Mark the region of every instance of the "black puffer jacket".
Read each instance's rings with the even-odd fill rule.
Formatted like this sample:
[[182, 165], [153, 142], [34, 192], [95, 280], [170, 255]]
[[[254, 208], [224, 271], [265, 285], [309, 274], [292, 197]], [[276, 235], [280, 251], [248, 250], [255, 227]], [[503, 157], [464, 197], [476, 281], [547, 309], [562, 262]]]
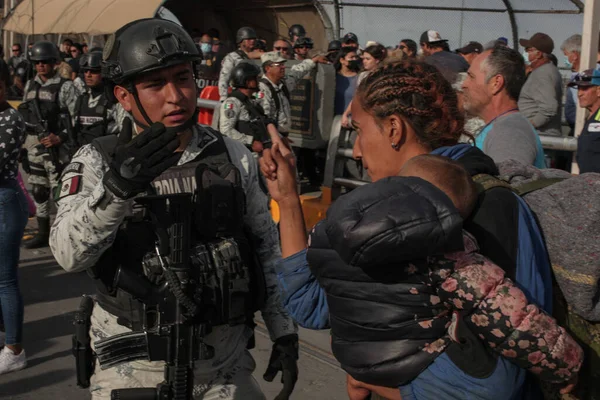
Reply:
[[317, 225], [311, 236], [307, 259], [312, 271], [327, 294], [332, 332], [332, 351], [347, 372], [360, 381], [385, 386], [397, 386], [409, 382], [428, 366], [439, 353], [427, 351], [428, 345], [444, 336], [449, 318], [431, 286], [427, 257], [463, 249], [462, 220], [448, 197], [432, 185], [418, 178], [391, 177], [359, 188], [337, 200], [328, 211], [326, 220]]

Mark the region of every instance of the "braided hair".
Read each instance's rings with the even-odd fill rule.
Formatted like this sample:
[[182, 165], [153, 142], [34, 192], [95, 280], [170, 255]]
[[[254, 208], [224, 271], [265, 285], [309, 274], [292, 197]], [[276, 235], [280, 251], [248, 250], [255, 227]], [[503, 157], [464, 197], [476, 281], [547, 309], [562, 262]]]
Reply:
[[425, 63], [409, 59], [390, 63], [376, 69], [364, 78], [357, 89], [355, 97], [365, 111], [374, 116], [379, 125], [383, 119], [393, 115], [402, 116], [412, 126], [420, 143], [432, 149], [457, 144], [459, 138], [464, 133], [464, 116], [458, 110], [457, 96], [449, 83], [436, 68]]

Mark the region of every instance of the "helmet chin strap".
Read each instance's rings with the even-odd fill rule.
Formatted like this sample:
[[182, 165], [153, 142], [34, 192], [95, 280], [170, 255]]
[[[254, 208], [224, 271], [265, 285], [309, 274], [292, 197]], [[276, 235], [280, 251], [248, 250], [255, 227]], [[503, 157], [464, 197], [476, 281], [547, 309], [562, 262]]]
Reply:
[[[145, 123], [140, 121], [132, 115], [132, 118], [136, 125], [140, 127], [144, 130], [148, 129], [154, 122], [152, 122], [142, 105], [139, 99], [138, 92], [133, 84], [129, 89], [133, 96], [137, 106], [145, 121]], [[192, 117], [185, 122], [183, 124], [167, 128], [167, 131], [172, 132], [180, 132], [185, 130], [193, 126], [196, 122], [198, 117], [199, 110], [197, 107]]]

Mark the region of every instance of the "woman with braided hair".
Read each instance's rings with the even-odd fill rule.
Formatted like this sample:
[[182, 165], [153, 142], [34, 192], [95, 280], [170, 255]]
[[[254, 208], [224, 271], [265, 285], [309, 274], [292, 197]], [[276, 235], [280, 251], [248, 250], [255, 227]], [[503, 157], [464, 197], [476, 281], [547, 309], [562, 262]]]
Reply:
[[[388, 191], [395, 178], [409, 162], [419, 156], [430, 154], [448, 157], [457, 161], [472, 176], [479, 174], [498, 175], [498, 170], [492, 160], [475, 147], [457, 143], [464, 130], [464, 119], [458, 109], [456, 95], [451, 86], [434, 67], [417, 61], [401, 60], [376, 69], [361, 82], [353, 99], [352, 124], [358, 134], [352, 155], [363, 163], [374, 183], [342, 197], [330, 209], [326, 220], [318, 224], [307, 240], [300, 203], [295, 190], [293, 166], [285, 150], [276, 145], [261, 161], [261, 168], [266, 177], [271, 195], [279, 203], [281, 215], [280, 231], [283, 261], [278, 267], [278, 277], [283, 288], [284, 305], [297, 322], [306, 328], [321, 329], [331, 326], [333, 330], [351, 333], [360, 326], [370, 325], [372, 336], [363, 331], [361, 339], [345, 342], [333, 332], [334, 355], [344, 358], [343, 366], [360, 377], [356, 372], [385, 372], [388, 379], [393, 372], [404, 377], [414, 374], [415, 378], [398, 385], [400, 390], [368, 385], [349, 377], [348, 386], [350, 399], [365, 399], [372, 390], [388, 398], [417, 399], [510, 399], [529, 398], [525, 371], [505, 358], [494, 355], [470, 329], [463, 314], [454, 315], [453, 338], [443, 352], [428, 364], [423, 364], [423, 349], [431, 349], [433, 331], [421, 333], [424, 347], [413, 348], [416, 359], [401, 357], [409, 345], [390, 335], [400, 329], [413, 329], [418, 320], [416, 307], [428, 304], [435, 309], [435, 298], [404, 296], [405, 289], [415, 295], [423, 294], [419, 290], [400, 282], [397, 273], [414, 271], [419, 265], [408, 262], [406, 268], [390, 265], [376, 271], [373, 266], [390, 255], [406, 260], [424, 255], [418, 251], [424, 247], [433, 255], [449, 251], [445, 246], [452, 235], [449, 231], [441, 239], [433, 228], [420, 231], [420, 221], [435, 221], [446, 227], [445, 213], [420, 214], [428, 204], [434, 204], [439, 198], [423, 198], [409, 202], [403, 194]], [[517, 282], [529, 302], [537, 303], [545, 312], [550, 312], [551, 284], [544, 275], [551, 270], [544, 252], [527, 252], [523, 245], [545, 250], [543, 240], [525, 204], [507, 188], [495, 188], [480, 195], [470, 215], [464, 218], [462, 228], [475, 236], [482, 254], [502, 270], [504, 276]], [[396, 238], [378, 234], [385, 228], [399, 223], [398, 213], [405, 209], [415, 213], [409, 225], [398, 229]], [[362, 344], [371, 344], [383, 333], [391, 341], [383, 354]], [[370, 197], [378, 189], [396, 206], [388, 209]], [[367, 212], [380, 212], [371, 225], [363, 223]], [[401, 301], [404, 318], [390, 312], [390, 305], [398, 306]], [[421, 182], [411, 189], [417, 197], [425, 192]], [[345, 357], [342, 348], [349, 349], [357, 363]], [[346, 213], [335, 212], [342, 204], [349, 206]], [[396, 244], [394, 251], [376, 246]], [[370, 378], [371, 385], [384, 383]], [[353, 318], [345, 319], [338, 316], [345, 313]], [[370, 281], [370, 286], [356, 285]], [[372, 285], [379, 280], [387, 284]], [[528, 212], [530, 219], [522, 218]], [[418, 239], [410, 242], [414, 234]]]

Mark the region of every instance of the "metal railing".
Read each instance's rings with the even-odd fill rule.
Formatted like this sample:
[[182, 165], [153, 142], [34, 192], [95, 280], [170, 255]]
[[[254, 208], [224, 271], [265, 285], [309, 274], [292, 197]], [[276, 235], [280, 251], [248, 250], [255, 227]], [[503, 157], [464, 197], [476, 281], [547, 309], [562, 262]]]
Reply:
[[[367, 181], [348, 177], [344, 177], [345, 166], [348, 160], [353, 158], [352, 152], [351, 131], [341, 127], [341, 115], [334, 118], [328, 146], [324, 174], [324, 179], [323, 186], [331, 188], [332, 192], [332, 199], [334, 200], [340, 195], [343, 188], [348, 188], [352, 189], [370, 183]], [[573, 137], [558, 137], [539, 135], [543, 148], [549, 150], [557, 150], [573, 152], [577, 151], [577, 138]], [[197, 98], [197, 106], [202, 108], [217, 109], [220, 105], [219, 101]]]
[[[337, 116], [334, 121], [328, 149], [325, 170], [325, 175], [323, 185], [331, 188], [331, 197], [333, 201], [339, 196], [344, 188], [353, 189], [369, 183], [368, 181], [349, 177], [344, 177], [345, 167], [348, 160], [353, 158], [350, 136], [352, 131], [341, 128], [341, 117]], [[558, 137], [539, 135], [543, 148], [547, 150], [557, 150], [573, 152], [577, 151], [577, 138], [571, 137]]]

